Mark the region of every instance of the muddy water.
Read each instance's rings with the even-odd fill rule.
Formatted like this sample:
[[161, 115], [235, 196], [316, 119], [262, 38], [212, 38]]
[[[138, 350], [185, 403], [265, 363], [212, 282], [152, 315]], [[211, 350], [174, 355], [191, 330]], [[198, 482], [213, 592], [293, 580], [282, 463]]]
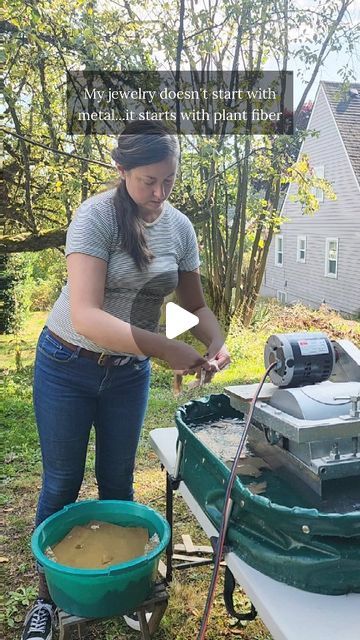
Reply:
[[110, 523], [95, 520], [83, 525], [75, 526], [63, 539], [46, 552], [49, 557], [62, 565], [86, 569], [104, 569], [111, 565], [129, 561], [146, 553], [149, 539], [148, 529], [138, 527], [124, 527]]
[[[214, 422], [196, 426], [193, 430], [199, 440], [230, 468], [236, 455], [244, 427], [244, 421], [236, 418], [224, 418]], [[261, 481], [243, 482], [252, 493], [261, 494], [265, 493], [267, 488], [267, 483], [263, 478], [263, 470], [269, 467], [267, 463], [262, 459], [254, 455], [246, 443], [237, 466], [237, 475], [255, 479], [261, 478]]]
[[[308, 489], [308, 487], [280, 469], [273, 471], [266, 462], [252, 451], [250, 446], [246, 443], [237, 467], [237, 473], [242, 483], [253, 493], [269, 498], [272, 502], [289, 507], [315, 508], [324, 513], [347, 513], [360, 511], [360, 485], [357, 479], [351, 478], [327, 482], [326, 492], [322, 498]], [[218, 458], [231, 469], [240, 441], [244, 427], [244, 421], [237, 418], [223, 418], [215, 421], [197, 425], [191, 429], [198, 439]]]
[[[207, 447], [220, 459], [225, 463], [234, 460], [240, 441], [244, 426], [244, 421], [237, 418], [224, 418], [197, 426], [191, 430], [203, 444]], [[251, 454], [245, 445], [243, 452], [243, 457]]]

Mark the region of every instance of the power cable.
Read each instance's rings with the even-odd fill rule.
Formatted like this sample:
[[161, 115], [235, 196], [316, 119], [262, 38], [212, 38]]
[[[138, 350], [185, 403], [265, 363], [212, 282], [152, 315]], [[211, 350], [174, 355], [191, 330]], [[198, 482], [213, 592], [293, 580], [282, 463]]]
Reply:
[[231, 497], [231, 493], [237, 474], [236, 472], [239, 459], [246, 441], [247, 435], [251, 422], [255, 406], [257, 400], [263, 385], [270, 371], [278, 365], [276, 360], [267, 368], [260, 382], [252, 399], [242, 435], [240, 441], [231, 469], [230, 475], [226, 491], [218, 540], [215, 555], [213, 571], [208, 593], [200, 630], [198, 635], [197, 640], [204, 640], [208, 623], [210, 613], [213, 602], [224, 545], [227, 528], [233, 503]]

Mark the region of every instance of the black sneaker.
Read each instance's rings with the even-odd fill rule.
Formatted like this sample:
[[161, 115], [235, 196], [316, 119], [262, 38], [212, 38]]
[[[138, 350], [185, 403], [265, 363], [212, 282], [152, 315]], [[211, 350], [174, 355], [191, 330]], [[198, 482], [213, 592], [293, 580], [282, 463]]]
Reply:
[[51, 640], [53, 633], [53, 627], [55, 623], [55, 605], [54, 605], [39, 597], [33, 606], [26, 616], [24, 624], [24, 629], [20, 640]]

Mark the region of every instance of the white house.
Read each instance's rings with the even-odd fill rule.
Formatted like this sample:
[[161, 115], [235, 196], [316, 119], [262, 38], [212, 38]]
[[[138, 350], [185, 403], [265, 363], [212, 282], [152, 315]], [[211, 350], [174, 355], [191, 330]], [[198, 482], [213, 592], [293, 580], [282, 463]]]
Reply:
[[303, 215], [300, 204], [292, 202], [289, 196], [296, 193], [296, 185], [290, 185], [283, 205], [282, 214], [289, 220], [281, 225], [280, 232], [273, 238], [268, 257], [261, 291], [261, 295], [275, 297], [285, 303], [300, 301], [314, 308], [324, 302], [334, 309], [350, 314], [360, 314], [360, 84], [352, 84], [344, 97], [340, 83], [320, 82], [307, 129], [318, 130], [319, 137], [307, 137], [299, 153], [307, 153], [317, 176], [323, 177], [331, 183], [337, 196], [337, 201], [327, 200], [321, 190], [315, 192], [321, 206], [314, 216]]

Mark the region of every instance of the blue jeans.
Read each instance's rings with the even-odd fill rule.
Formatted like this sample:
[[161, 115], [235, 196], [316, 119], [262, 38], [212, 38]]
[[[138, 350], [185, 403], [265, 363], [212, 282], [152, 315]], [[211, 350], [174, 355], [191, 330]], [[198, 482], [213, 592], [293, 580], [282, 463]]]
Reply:
[[95, 471], [100, 499], [133, 500], [133, 474], [136, 452], [147, 405], [150, 377], [150, 361], [133, 359], [127, 364], [114, 367], [102, 367], [95, 361], [79, 356], [79, 349], [72, 351], [60, 343], [45, 327], [39, 337], [36, 353], [33, 395], [36, 420], [39, 434], [43, 464], [43, 482], [37, 509], [36, 525], [55, 512], [77, 499], [83, 478], [90, 430], [94, 424], [96, 435], [96, 454]]

